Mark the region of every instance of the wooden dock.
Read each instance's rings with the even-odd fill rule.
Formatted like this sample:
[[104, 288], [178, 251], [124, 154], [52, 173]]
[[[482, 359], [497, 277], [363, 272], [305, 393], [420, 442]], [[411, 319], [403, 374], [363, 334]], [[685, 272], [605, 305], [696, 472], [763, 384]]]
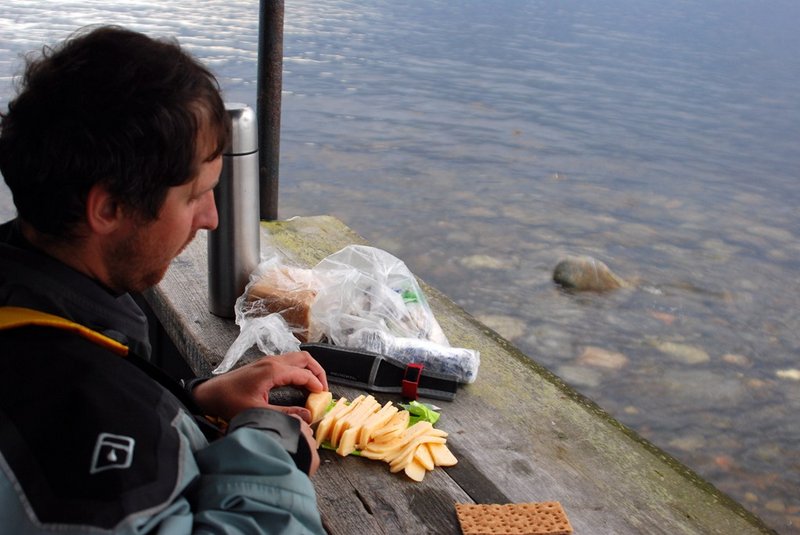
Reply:
[[[454, 503], [514, 503], [560, 501], [577, 535], [667, 534], [742, 535], [773, 532], [756, 517], [665, 453], [635, 434], [535, 362], [536, 355], [527, 356], [451, 302], [445, 295], [422, 282], [424, 292], [452, 345], [480, 350], [481, 362], [477, 382], [460, 388], [453, 402], [435, 401], [443, 414], [436, 426], [448, 432], [448, 445], [460, 462], [452, 468], [436, 468], [419, 484], [400, 474], [392, 474], [385, 463], [352, 456], [343, 458], [330, 451], [321, 451], [321, 468], [313, 478], [325, 527], [332, 534], [460, 533]], [[176, 259], [163, 282], [145, 297], [194, 374], [207, 375], [218, 363], [239, 332], [233, 321], [217, 318], [209, 313], [205, 232]], [[324, 257], [348, 245], [367, 242], [333, 217], [317, 216], [262, 224], [262, 246], [273, 245], [302, 265], [313, 266]], [[361, 391], [332, 384], [333, 396], [356, 397]], [[376, 394], [379, 402], [400, 398]]]

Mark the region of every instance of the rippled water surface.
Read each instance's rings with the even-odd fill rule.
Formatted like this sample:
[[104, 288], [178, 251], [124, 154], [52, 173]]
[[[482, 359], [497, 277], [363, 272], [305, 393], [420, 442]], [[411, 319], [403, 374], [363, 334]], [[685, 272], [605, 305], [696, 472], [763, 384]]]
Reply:
[[[797, 180], [800, 167], [800, 35], [796, 30], [800, 5], [792, 0], [725, 2], [610, 0], [606, 2], [497, 0], [493, 2], [296, 0], [286, 3], [280, 217], [326, 213], [338, 216], [373, 243], [403, 258], [411, 269], [635, 430], [686, 463], [783, 533], [800, 533], [800, 283], [797, 276], [800, 259]], [[82, 24], [112, 21], [154, 34], [175, 36], [217, 72], [229, 99], [255, 104], [258, 2], [188, 1], [51, 2], [6, 0], [0, 8], [0, 104], [9, 100], [12, 73], [20, 70], [19, 54], [62, 38]], [[570, 254], [592, 254], [633, 285], [609, 294], [568, 294], [557, 289], [550, 278], [556, 262]], [[0, 218], [14, 215], [8, 192], [0, 189]]]

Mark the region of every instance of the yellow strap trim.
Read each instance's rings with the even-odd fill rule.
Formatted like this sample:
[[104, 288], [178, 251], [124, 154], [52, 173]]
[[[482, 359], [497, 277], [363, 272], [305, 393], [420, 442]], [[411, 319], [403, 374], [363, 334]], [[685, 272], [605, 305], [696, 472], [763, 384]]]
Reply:
[[0, 330], [10, 329], [28, 326], [41, 326], [58, 328], [73, 332], [121, 356], [127, 356], [129, 351], [128, 347], [113, 339], [77, 323], [61, 317], [31, 309], [19, 307], [4, 306], [0, 308]]

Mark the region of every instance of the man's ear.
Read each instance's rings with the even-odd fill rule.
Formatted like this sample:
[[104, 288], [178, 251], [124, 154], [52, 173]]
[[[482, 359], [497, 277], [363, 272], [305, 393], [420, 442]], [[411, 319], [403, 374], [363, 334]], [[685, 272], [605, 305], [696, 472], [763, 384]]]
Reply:
[[119, 226], [123, 218], [123, 211], [121, 206], [108, 190], [104, 184], [96, 183], [89, 191], [86, 200], [86, 218], [87, 224], [92, 231], [99, 234], [108, 234], [116, 230]]

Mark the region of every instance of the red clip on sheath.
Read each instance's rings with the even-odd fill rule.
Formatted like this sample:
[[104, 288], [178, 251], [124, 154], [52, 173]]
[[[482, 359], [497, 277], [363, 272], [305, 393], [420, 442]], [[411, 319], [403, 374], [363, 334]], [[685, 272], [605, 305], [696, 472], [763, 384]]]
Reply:
[[402, 396], [408, 399], [415, 400], [418, 398], [417, 391], [423, 368], [423, 365], [418, 363], [411, 363], [406, 366], [404, 377], [402, 381]]

